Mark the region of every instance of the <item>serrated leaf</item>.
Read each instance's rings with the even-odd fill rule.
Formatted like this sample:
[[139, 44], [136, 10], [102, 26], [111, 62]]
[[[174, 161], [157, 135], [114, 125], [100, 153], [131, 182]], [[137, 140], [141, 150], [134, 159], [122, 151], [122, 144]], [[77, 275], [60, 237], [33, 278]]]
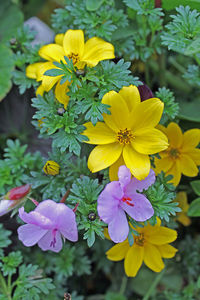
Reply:
[[188, 216], [193, 217], [199, 217], [200, 215], [200, 197], [198, 198], [197, 198], [194, 200], [192, 202], [189, 207], [187, 215], [188, 213]]
[[105, 0], [86, 0], [86, 9], [89, 11], [95, 11], [101, 6], [104, 1]]
[[200, 10], [200, 0], [189, 0], [191, 1], [185, 0], [175, 0], [171, 1], [167, 0], [162, 0], [162, 5], [163, 9], [168, 10], [172, 10], [176, 8], [176, 7], [180, 5], [184, 5], [184, 6], [189, 4], [189, 6], [193, 9], [195, 9]]
[[189, 56], [193, 55], [197, 53], [200, 53], [200, 38], [197, 38], [197, 39], [192, 42], [192, 43], [188, 45], [184, 52], [184, 54]]

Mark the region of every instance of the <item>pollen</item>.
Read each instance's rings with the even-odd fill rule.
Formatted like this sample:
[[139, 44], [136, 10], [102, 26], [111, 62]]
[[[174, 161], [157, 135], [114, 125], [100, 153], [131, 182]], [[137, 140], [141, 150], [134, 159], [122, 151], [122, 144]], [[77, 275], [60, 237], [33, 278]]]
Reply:
[[177, 159], [178, 158], [180, 153], [179, 153], [178, 149], [175, 148], [171, 148], [169, 151], [169, 156], [174, 159]]
[[117, 135], [117, 139], [119, 143], [124, 145], [129, 144], [130, 144], [131, 140], [134, 138], [131, 130], [126, 128], [124, 129], [119, 131]]
[[144, 236], [143, 232], [142, 234], [141, 232], [140, 235], [136, 237], [135, 238], [135, 243], [140, 246], [143, 246], [145, 241]]
[[79, 55], [75, 53], [72, 53], [67, 56], [69, 57], [67, 58], [72, 59], [74, 65], [78, 63], [80, 60]]

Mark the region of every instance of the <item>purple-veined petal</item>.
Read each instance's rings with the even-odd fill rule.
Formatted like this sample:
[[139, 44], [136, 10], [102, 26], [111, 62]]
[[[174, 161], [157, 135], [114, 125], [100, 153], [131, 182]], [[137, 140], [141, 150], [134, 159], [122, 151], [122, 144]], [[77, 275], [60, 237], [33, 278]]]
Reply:
[[127, 212], [127, 214], [133, 218], [134, 220], [143, 222], [144, 221], [152, 217], [154, 213], [153, 207], [152, 206], [149, 200], [143, 195], [138, 193], [133, 193], [133, 192], [129, 194], [127, 193], [125, 197], [127, 197], [132, 200], [127, 201], [129, 202], [128, 203], [121, 201], [120, 203], [120, 207]]
[[141, 192], [144, 190], [148, 189], [148, 187], [149, 187], [154, 183], [156, 178], [155, 177], [155, 172], [151, 169], [148, 176], [143, 180], [139, 180], [134, 177], [135, 178], [132, 178], [130, 183], [126, 186], [125, 190], [126, 194], [132, 192], [130, 193], [138, 191]]
[[123, 196], [123, 192], [119, 182], [118, 181], [114, 181], [108, 184], [107, 184], [105, 188], [101, 193], [98, 198], [97, 203], [97, 210], [100, 218], [106, 223], [107, 223], [111, 222], [116, 215], [118, 210], [118, 207], [120, 200]]
[[62, 241], [60, 232], [57, 230], [54, 236], [53, 231], [49, 230], [42, 238], [38, 243], [38, 246], [44, 251], [50, 250], [54, 252], [59, 252], [62, 248]]
[[35, 225], [40, 227], [44, 229], [53, 229], [55, 225], [54, 226], [54, 222], [47, 217], [44, 216], [36, 211], [36, 208], [35, 210], [30, 212], [31, 213], [27, 213], [24, 211], [24, 207], [21, 207], [19, 210], [19, 217], [26, 223]]
[[62, 203], [58, 203], [57, 206], [57, 214], [59, 217], [57, 220], [57, 228], [65, 238], [69, 240], [74, 242], [78, 240], [78, 233], [76, 221], [75, 214], [72, 209], [71, 209], [64, 204]]
[[121, 185], [122, 189], [123, 188], [130, 183], [131, 179], [131, 173], [129, 169], [124, 165], [122, 166], [120, 166], [118, 171], [118, 175], [119, 181]]
[[35, 225], [31, 224], [27, 224], [20, 226], [17, 231], [18, 231], [18, 237], [20, 241], [22, 241], [23, 244], [28, 247], [31, 246], [35, 245], [47, 232], [47, 230], [41, 228]]
[[119, 208], [117, 212], [117, 213], [113, 219], [108, 225], [108, 230], [110, 238], [116, 243], [118, 243], [122, 242], [127, 238], [129, 230], [129, 227], [127, 219], [124, 211], [122, 210], [124, 209]]

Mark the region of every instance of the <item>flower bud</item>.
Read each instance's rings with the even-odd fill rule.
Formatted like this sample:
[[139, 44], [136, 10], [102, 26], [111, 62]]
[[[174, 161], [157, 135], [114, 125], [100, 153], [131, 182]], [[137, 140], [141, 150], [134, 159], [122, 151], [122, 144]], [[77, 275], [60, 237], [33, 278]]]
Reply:
[[43, 171], [48, 175], [52, 175], [54, 176], [59, 174], [60, 168], [59, 164], [54, 161], [50, 160], [48, 161], [47, 161], [43, 168]]
[[0, 199], [0, 216], [1, 216], [7, 213], [21, 205], [26, 199], [26, 197], [29, 193], [31, 189], [31, 186], [28, 184], [26, 184], [12, 189], [4, 196]]
[[90, 212], [88, 215], [88, 219], [91, 221], [94, 221], [96, 218], [96, 214], [94, 212]]

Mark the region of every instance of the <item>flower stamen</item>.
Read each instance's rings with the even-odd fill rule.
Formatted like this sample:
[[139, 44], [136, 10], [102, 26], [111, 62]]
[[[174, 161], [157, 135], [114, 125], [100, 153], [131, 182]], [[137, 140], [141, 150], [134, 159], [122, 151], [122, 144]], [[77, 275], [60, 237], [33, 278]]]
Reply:
[[169, 154], [171, 158], [176, 159], [178, 158], [180, 153], [179, 153], [178, 149], [174, 148], [172, 148], [169, 150]]
[[134, 204], [133, 203], [129, 203], [133, 200], [129, 197], [123, 197], [121, 200], [130, 206], [132, 206], [133, 208]]
[[67, 58], [72, 59], [74, 65], [78, 63], [80, 60], [79, 55], [75, 53], [72, 53], [67, 56], [69, 57]]
[[117, 139], [120, 144], [127, 145], [125, 144], [130, 144], [131, 140], [134, 138], [131, 130], [126, 128], [125, 129], [121, 130], [123, 129], [120, 129], [117, 135]]
[[142, 246], [143, 246], [145, 241], [144, 236], [143, 232], [142, 234], [141, 232], [140, 235], [136, 237], [135, 236], [135, 241], [137, 245]]
[[50, 248], [51, 247], [55, 248], [56, 240], [56, 236], [55, 238], [57, 230], [58, 229], [53, 229], [52, 233], [53, 237], [53, 239], [50, 244]]

